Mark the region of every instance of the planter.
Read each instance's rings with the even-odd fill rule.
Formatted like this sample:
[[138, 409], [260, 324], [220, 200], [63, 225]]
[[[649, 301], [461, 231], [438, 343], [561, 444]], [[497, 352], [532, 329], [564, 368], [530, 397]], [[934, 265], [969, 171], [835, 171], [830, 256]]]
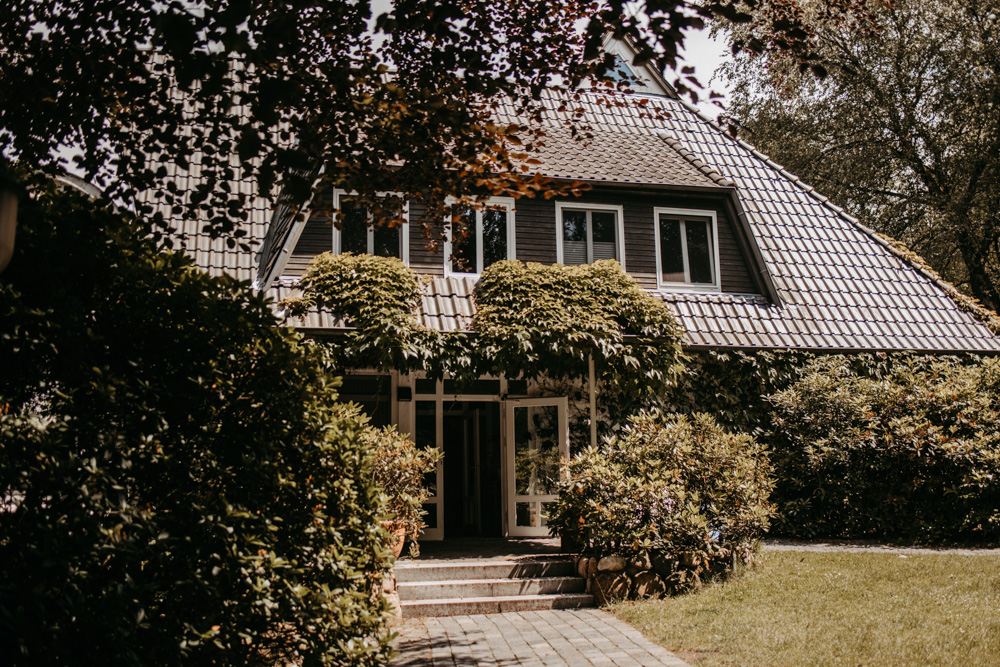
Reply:
[[406, 539], [407, 533], [405, 526], [399, 525], [396, 522], [388, 521], [380, 524], [390, 535], [391, 539], [390, 543], [392, 552], [394, 558], [398, 559], [402, 553]]

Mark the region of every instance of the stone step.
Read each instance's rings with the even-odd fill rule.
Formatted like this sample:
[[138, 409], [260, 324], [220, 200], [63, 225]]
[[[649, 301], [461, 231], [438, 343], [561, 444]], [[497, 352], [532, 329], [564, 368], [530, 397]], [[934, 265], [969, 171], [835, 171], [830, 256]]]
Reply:
[[479, 579], [397, 583], [397, 590], [402, 601], [459, 598], [475, 598], [526, 595], [546, 595], [584, 592], [586, 585], [585, 580], [579, 577], [533, 577], [524, 578]]
[[414, 600], [401, 602], [402, 614], [404, 618], [500, 613], [590, 607], [594, 605], [593, 595], [578, 593], [571, 594], [537, 595], [523, 595], [448, 599]]
[[566, 559], [548, 560], [542, 559], [532, 560], [481, 560], [422, 562], [397, 562], [394, 568], [398, 583], [427, 582], [435, 582], [455, 580], [472, 580], [515, 579], [545, 577], [567, 577], [576, 575], [573, 561]]

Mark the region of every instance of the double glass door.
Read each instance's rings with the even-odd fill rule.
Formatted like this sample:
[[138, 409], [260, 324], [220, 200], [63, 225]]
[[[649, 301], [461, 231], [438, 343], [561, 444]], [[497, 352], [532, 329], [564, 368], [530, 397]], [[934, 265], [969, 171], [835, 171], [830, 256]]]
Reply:
[[568, 456], [567, 398], [520, 399], [502, 401], [498, 398], [477, 397], [473, 400], [439, 395], [432, 399], [418, 396], [414, 404], [412, 433], [417, 446], [437, 448], [444, 452], [444, 459], [425, 482], [432, 494], [424, 508], [426, 512], [424, 539], [439, 539], [464, 536], [548, 536], [547, 515], [553, 501], [557, 499], [556, 482], [561, 471], [561, 459]]
[[561, 460], [568, 457], [567, 398], [514, 400], [506, 402], [506, 432], [505, 442], [506, 466], [507, 534], [511, 536], [545, 536], [549, 534], [547, 520], [550, 507], [557, 498], [557, 484], [561, 470]]

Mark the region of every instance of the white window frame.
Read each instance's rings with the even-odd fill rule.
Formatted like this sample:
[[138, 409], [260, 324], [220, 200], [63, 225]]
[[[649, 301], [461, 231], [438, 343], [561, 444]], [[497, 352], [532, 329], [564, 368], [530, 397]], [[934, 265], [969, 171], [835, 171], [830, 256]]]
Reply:
[[[598, 204], [579, 202], [560, 202], [556, 201], [556, 239], [557, 263], [564, 264], [564, 241], [563, 210], [600, 211], [611, 211], [616, 213], [616, 258], [623, 270], [626, 268], [625, 255], [623, 205]], [[591, 265], [593, 262], [593, 229], [588, 218], [587, 231], [587, 254]]]
[[[494, 197], [483, 202], [485, 208], [474, 207], [476, 218], [475, 230], [476, 240], [476, 261], [475, 271], [453, 271], [452, 266], [452, 218], [446, 219], [447, 231], [444, 247], [444, 276], [467, 276], [478, 277], [483, 269], [483, 212], [487, 209], [503, 209], [507, 216], [507, 259], [512, 260], [516, 258], [515, 223], [515, 199], [510, 197]], [[446, 201], [449, 209], [458, 203], [456, 199], [450, 198]]]
[[[401, 248], [400, 258], [406, 266], [409, 266], [409, 210], [408, 201], [404, 199], [402, 214], [405, 221], [399, 228]], [[341, 254], [341, 231], [336, 224], [332, 224], [332, 252], [336, 255]], [[341, 199], [346, 198], [356, 197], [357, 193], [339, 189], [335, 189], [333, 207], [339, 212], [341, 208]], [[371, 222], [372, 215], [369, 211], [367, 230], [367, 254], [373, 254], [374, 246], [374, 228]], [[392, 196], [402, 196], [398, 193], [379, 192], [375, 195], [381, 197]]]
[[[654, 228], [656, 272], [658, 289], [669, 291], [715, 292], [721, 291], [718, 228], [717, 212], [710, 210], [684, 209], [677, 208], [655, 207], [653, 224]], [[711, 256], [713, 280], [712, 284], [694, 283], [690, 282], [689, 258], [687, 248], [686, 228], [685, 217], [706, 218], [710, 219], [712, 239]], [[660, 225], [660, 215], [665, 215], [680, 218], [682, 227], [681, 240], [685, 278], [685, 282], [676, 282], [664, 281], [662, 275]]]

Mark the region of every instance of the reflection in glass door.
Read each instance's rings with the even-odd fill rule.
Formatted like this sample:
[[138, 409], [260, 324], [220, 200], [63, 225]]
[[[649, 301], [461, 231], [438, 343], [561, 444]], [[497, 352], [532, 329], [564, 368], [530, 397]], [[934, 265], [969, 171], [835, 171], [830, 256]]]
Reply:
[[548, 509], [557, 498], [556, 482], [560, 473], [560, 460], [568, 455], [567, 398], [562, 398], [513, 400], [507, 403], [506, 458], [508, 535], [513, 536], [545, 536], [549, 534], [547, 524]]
[[[417, 401], [415, 405], [413, 435], [414, 441], [417, 447], [442, 450], [440, 421], [440, 412], [436, 401]], [[443, 536], [441, 497], [440, 489], [443, 472], [443, 463], [439, 462], [436, 470], [425, 477], [424, 484], [430, 495], [423, 507], [425, 513], [424, 520], [426, 527], [422, 534], [422, 539], [435, 540], [440, 540]]]

